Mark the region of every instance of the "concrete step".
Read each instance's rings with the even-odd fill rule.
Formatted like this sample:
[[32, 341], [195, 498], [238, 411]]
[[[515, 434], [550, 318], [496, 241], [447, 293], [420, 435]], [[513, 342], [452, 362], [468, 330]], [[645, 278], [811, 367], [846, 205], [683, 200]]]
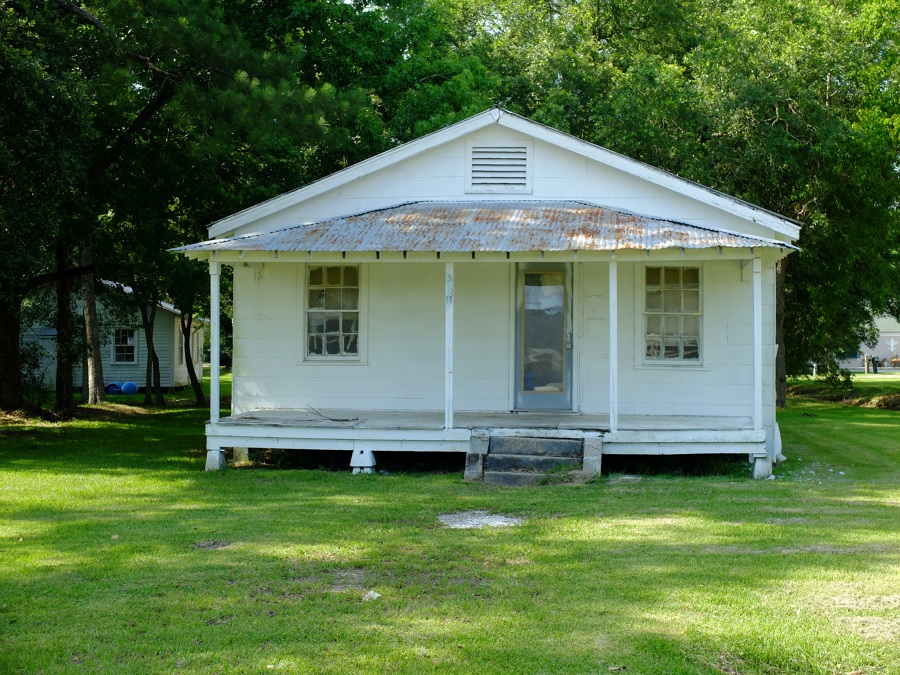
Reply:
[[509, 472], [485, 471], [483, 479], [485, 483], [489, 484], [513, 487], [530, 486], [535, 484], [545, 478], [545, 474], [541, 473], [521, 472]]
[[529, 438], [505, 436], [492, 436], [490, 440], [489, 454], [529, 456], [542, 456], [582, 458], [582, 440], [572, 439], [544, 438]]
[[575, 469], [580, 467], [582, 460], [578, 457], [569, 457], [522, 455], [496, 454], [492, 452], [485, 457], [484, 467], [486, 471], [515, 472], [545, 472], [563, 469]]

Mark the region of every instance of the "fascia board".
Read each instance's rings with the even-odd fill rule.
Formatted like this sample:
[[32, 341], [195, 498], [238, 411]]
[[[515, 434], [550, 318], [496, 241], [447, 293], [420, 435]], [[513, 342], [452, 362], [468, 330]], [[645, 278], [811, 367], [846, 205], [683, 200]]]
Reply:
[[497, 122], [502, 113], [499, 109], [493, 108], [484, 112], [360, 162], [305, 186], [278, 196], [215, 222], [208, 227], [209, 238], [232, 235], [237, 228], [334, 189], [387, 167], [484, 128]]
[[584, 156], [621, 171], [673, 191], [775, 231], [796, 241], [800, 234], [800, 225], [796, 222], [760, 207], [649, 165], [506, 111], [502, 112], [497, 124]]

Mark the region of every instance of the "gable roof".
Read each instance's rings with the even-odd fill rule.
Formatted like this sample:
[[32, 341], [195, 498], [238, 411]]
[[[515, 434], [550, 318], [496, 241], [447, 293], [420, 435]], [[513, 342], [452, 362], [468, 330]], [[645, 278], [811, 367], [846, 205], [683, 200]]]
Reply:
[[370, 252], [394, 251], [427, 252], [500, 252], [655, 250], [677, 247], [687, 249], [772, 247], [791, 250], [796, 247], [783, 242], [645, 216], [579, 201], [526, 200], [492, 201], [419, 201], [272, 231], [211, 240], [175, 249], [180, 252], [200, 254], [217, 251]]
[[401, 145], [295, 190], [283, 194], [217, 221], [209, 227], [209, 237], [226, 236], [237, 228], [349, 183], [353, 181], [457, 139], [495, 124], [565, 149], [646, 181], [674, 191], [726, 212], [769, 228], [794, 240], [799, 237], [801, 223], [745, 201], [675, 175], [499, 108], [495, 107], [484, 112], [405, 144]]

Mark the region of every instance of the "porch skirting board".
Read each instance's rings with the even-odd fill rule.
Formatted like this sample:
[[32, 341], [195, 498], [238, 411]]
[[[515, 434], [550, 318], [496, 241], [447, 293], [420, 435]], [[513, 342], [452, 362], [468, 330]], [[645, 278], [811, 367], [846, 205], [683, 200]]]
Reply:
[[499, 436], [582, 440], [597, 439], [601, 454], [638, 455], [710, 454], [742, 454], [754, 457], [766, 457], [766, 429], [753, 429], [751, 420], [736, 418], [693, 418], [621, 419], [620, 430], [612, 432], [593, 416], [565, 415], [490, 415], [488, 419], [473, 415], [469, 425], [445, 430], [428, 415], [390, 413], [378, 414], [368, 410], [366, 420], [344, 412], [345, 422], [338, 419], [292, 419], [283, 411], [262, 414], [258, 411], [245, 417], [237, 416], [209, 422], [206, 427], [207, 451], [219, 451], [226, 447], [310, 450], [353, 450], [428, 452], [458, 452], [470, 454], [484, 454], [488, 451], [485, 439]]

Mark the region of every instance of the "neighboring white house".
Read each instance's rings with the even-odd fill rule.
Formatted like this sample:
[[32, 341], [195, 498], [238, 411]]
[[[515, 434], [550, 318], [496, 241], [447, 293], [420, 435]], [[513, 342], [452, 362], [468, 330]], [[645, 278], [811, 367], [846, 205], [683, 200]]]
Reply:
[[[98, 299], [98, 311], [101, 317], [102, 346], [101, 351], [105, 384], [132, 382], [143, 388], [146, 382], [147, 348], [145, 334], [139, 313], [127, 318], [111, 319], [103, 307], [102, 301]], [[167, 390], [190, 385], [189, 373], [183, 350], [184, 338], [180, 324], [180, 313], [173, 305], [162, 301], [158, 306], [154, 322], [154, 346], [159, 359], [161, 386]], [[32, 326], [23, 333], [23, 342], [40, 344], [44, 356], [40, 368], [40, 375], [46, 388], [53, 388], [56, 375], [56, 329], [51, 327]], [[205, 322], [194, 319], [192, 324], [191, 351], [195, 371], [200, 380], [202, 375]], [[73, 372], [73, 382], [76, 389], [81, 388], [84, 368], [80, 367]]]
[[217, 355], [220, 265], [235, 268], [232, 415], [220, 419], [215, 398], [207, 428], [208, 468], [222, 467], [224, 447], [468, 452], [470, 469], [490, 448], [493, 439], [509, 436], [570, 439], [583, 443], [585, 471], [599, 471], [601, 454], [741, 453], [755, 461], [755, 475], [766, 476], [781, 450], [774, 405], [775, 263], [793, 250], [801, 227], [797, 222], [499, 109], [490, 110], [212, 224], [208, 241], [178, 249], [190, 257], [209, 260], [213, 300], [212, 355]]
[[900, 322], [890, 316], [881, 316], [876, 321], [876, 327], [878, 331], [878, 340], [874, 348], [862, 343], [856, 352], [847, 356], [840, 364], [843, 368], [853, 371], [864, 371], [866, 367], [866, 358], [869, 357], [871, 370], [871, 357], [878, 357], [878, 367], [890, 369], [900, 368]]

